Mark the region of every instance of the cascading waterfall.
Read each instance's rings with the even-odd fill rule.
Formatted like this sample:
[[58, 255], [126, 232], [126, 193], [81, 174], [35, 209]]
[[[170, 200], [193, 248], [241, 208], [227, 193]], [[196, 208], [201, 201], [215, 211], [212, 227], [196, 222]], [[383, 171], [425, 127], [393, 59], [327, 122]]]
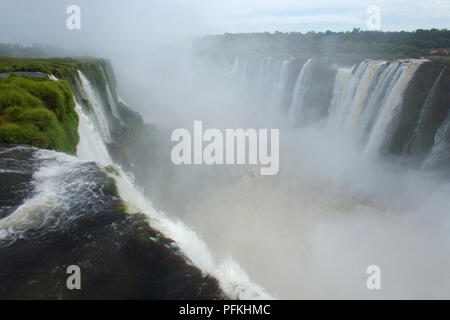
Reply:
[[82, 72], [78, 70], [78, 74], [80, 81], [80, 88], [84, 94], [87, 100], [91, 103], [92, 111], [94, 116], [94, 120], [98, 126], [100, 134], [105, 141], [110, 142], [111, 140], [110, 132], [111, 132], [110, 128], [109, 123], [106, 117], [105, 107], [102, 101], [98, 96], [98, 94], [95, 89], [90, 82]]
[[289, 120], [291, 124], [295, 124], [301, 116], [302, 111], [303, 107], [303, 103], [304, 97], [308, 87], [311, 83], [311, 78], [313, 71], [313, 60], [309, 59], [303, 66], [297, 79], [293, 95], [292, 103], [289, 112]]
[[347, 131], [353, 131], [361, 115], [365, 112], [366, 102], [370, 93], [370, 91], [373, 87], [373, 84], [376, 80], [376, 76], [380, 69], [386, 63], [382, 62], [376, 62], [374, 63], [368, 62], [364, 72], [359, 80], [359, 85], [353, 98], [349, 106], [346, 106], [348, 113], [345, 121], [344, 126]]
[[259, 84], [257, 88], [257, 95], [259, 92], [259, 99], [258, 103], [265, 109], [265, 107], [272, 96], [273, 82], [274, 75], [278, 74], [277, 70], [273, 71], [276, 67], [275, 60], [270, 57], [266, 57], [268, 58], [263, 58], [260, 62]]
[[393, 130], [393, 123], [400, 109], [403, 97], [403, 94], [414, 74], [421, 62], [415, 60], [407, 63], [402, 63], [394, 76], [395, 82], [386, 97], [385, 101], [381, 106], [379, 111], [373, 128], [370, 134], [368, 142], [365, 149], [365, 153], [372, 153], [377, 151], [382, 148], [391, 135]]
[[426, 169], [429, 169], [445, 167], [449, 167], [450, 161], [450, 112], [448, 112], [446, 118], [441, 125], [437, 131], [434, 140], [434, 144], [428, 156], [425, 160], [422, 166]]
[[385, 95], [389, 87], [393, 86], [397, 79], [392, 75], [400, 65], [396, 62], [391, 63], [386, 67], [387, 62], [383, 61], [375, 61], [367, 60], [358, 65], [351, 68], [343, 68], [338, 70], [335, 82], [335, 87], [330, 107], [330, 116], [329, 120], [331, 127], [348, 133], [355, 134], [360, 140], [364, 139], [371, 122], [375, 117], [380, 107], [385, 99]]
[[282, 61], [279, 73], [278, 81], [271, 97], [271, 105], [270, 110], [273, 112], [280, 112], [280, 107], [282, 104], [283, 97], [285, 93], [286, 88], [288, 79], [288, 72], [293, 60], [292, 58]]
[[241, 71], [241, 57], [239, 56], [238, 55], [235, 59], [232, 69], [230, 72], [231, 75], [239, 74]]
[[270, 65], [268, 81], [268, 92], [269, 94], [268, 99], [266, 103], [268, 108], [267, 111], [271, 112], [275, 111], [276, 107], [275, 105], [278, 99], [277, 98], [277, 88], [279, 84], [282, 80], [281, 79], [281, 71], [282, 63], [284, 63], [280, 60], [272, 59], [270, 61]]
[[232, 75], [237, 76], [241, 78], [241, 80], [245, 81], [247, 73], [249, 61], [249, 58], [243, 58], [239, 56], [237, 56], [234, 63], [229, 75]]
[[[111, 108], [112, 113], [115, 118], [119, 119], [120, 123], [123, 124], [123, 121], [119, 113], [118, 107], [113, 96], [111, 92], [111, 89], [107, 80], [106, 85], [106, 90], [108, 102]], [[101, 71], [104, 78], [107, 79], [105, 71], [101, 67]]]
[[402, 104], [404, 91], [421, 63], [421, 60], [401, 61], [392, 62], [367, 60], [350, 68], [339, 68], [336, 76], [333, 97], [330, 104], [330, 113], [328, 122], [331, 128], [350, 134], [361, 142], [367, 142], [365, 153], [372, 153], [382, 148], [392, 133], [395, 119]]
[[272, 58], [271, 57], [267, 57], [262, 59], [259, 61], [259, 72], [257, 82], [258, 82], [257, 89], [260, 93], [261, 94], [262, 94], [266, 93], [268, 88], [267, 87], [268, 83], [270, 83], [270, 78], [271, 74], [270, 74]]
[[[339, 64], [328, 59], [310, 59], [301, 66], [302, 59], [287, 59], [255, 58], [258, 69], [248, 80], [258, 83], [259, 88], [254, 104], [260, 103], [262, 97], [276, 96], [271, 109], [282, 111], [279, 101], [292, 97], [290, 113], [277, 117], [261, 108], [264, 124], [282, 130], [284, 164], [275, 184], [253, 177], [248, 179], [251, 185], [240, 188], [233, 185], [222, 194], [193, 208], [190, 218], [213, 246], [223, 250], [232, 250], [241, 254], [238, 259], [248, 270], [258, 276], [268, 289], [297, 297], [305, 290], [307, 296], [318, 296], [323, 289], [324, 296], [339, 296], [342, 291], [354, 292], [353, 283], [346, 289], [345, 270], [351, 269], [349, 275], [365, 273], [363, 268], [377, 260], [390, 272], [401, 265], [389, 281], [404, 281], [388, 293], [382, 292], [381, 297], [428, 295], [438, 287], [442, 289], [435, 296], [448, 296], [448, 281], [440, 287], [440, 273], [448, 267], [448, 260], [444, 261], [445, 268], [435, 267], [439, 275], [426, 275], [429, 263], [441, 261], [442, 253], [448, 250], [448, 200], [448, 170], [450, 162], [450, 115], [442, 104], [448, 102], [448, 95], [442, 91], [448, 83], [448, 77], [438, 62], [412, 59], [387, 61], [366, 60], [356, 63]], [[392, 151], [398, 141], [408, 141], [413, 131], [420, 137], [431, 126], [439, 128], [434, 137], [434, 145], [424, 164], [425, 168], [437, 169], [441, 164], [447, 171], [430, 172], [417, 167], [421, 159]], [[312, 122], [308, 112], [326, 89], [330, 95], [324, 98], [328, 113]], [[304, 246], [306, 251], [284, 264], [263, 256], [268, 252], [274, 253], [283, 248], [279, 258], [287, 260]], [[410, 280], [423, 276], [436, 282], [424, 287], [425, 280], [415, 284]], [[301, 272], [317, 275], [317, 281], [308, 282], [308, 276], [302, 277]], [[217, 230], [227, 230], [230, 235], [221, 235], [221, 240], [215, 240]], [[314, 222], [306, 225], [303, 231], [297, 227], [310, 217]], [[212, 207], [216, 208], [212, 219], [205, 216]], [[321, 254], [324, 258], [320, 262], [308, 264]], [[403, 273], [409, 264], [414, 265], [407, 276]], [[356, 247], [355, 252], [341, 259], [341, 256]], [[273, 270], [280, 271], [275, 280], [271, 279]], [[287, 77], [288, 85], [283, 80], [290, 68], [291, 76]], [[338, 259], [345, 267], [335, 269]], [[363, 287], [356, 297], [366, 296]], [[384, 248], [391, 245], [392, 250], [388, 254]], [[260, 265], [271, 266], [262, 271]], [[286, 126], [287, 119], [295, 126]], [[356, 260], [362, 264], [354, 268]], [[278, 221], [281, 228], [273, 227]], [[237, 204], [228, 206], [234, 199]], [[237, 220], [242, 228], [235, 227]], [[285, 277], [286, 283], [278, 284]], [[311, 207], [304, 206], [310, 200]], [[324, 286], [318, 290], [316, 284]], [[432, 120], [425, 119], [431, 114]], [[383, 158], [378, 155], [385, 151]]]
[[386, 94], [389, 90], [395, 83], [396, 79], [395, 79], [394, 75], [399, 66], [399, 62], [390, 62], [385, 68], [381, 70], [379, 75], [375, 86], [369, 99], [366, 104], [367, 105], [363, 113], [360, 117], [357, 126], [356, 135], [364, 142], [366, 141], [375, 121], [377, 115], [379, 111], [381, 106], [385, 103], [387, 98]]
[[[348, 99], [349, 93], [355, 91], [348, 88], [354, 88], [354, 81], [353, 72], [356, 67], [356, 65], [349, 68], [347, 67], [338, 68], [335, 80], [335, 84], [333, 92], [329, 110], [329, 122], [330, 126], [335, 126], [337, 130], [343, 116], [343, 110], [346, 110], [342, 107]], [[349, 85], [352, 84], [352, 86]]]
[[[333, 131], [345, 134], [365, 146], [363, 151], [367, 154], [372, 154], [384, 148], [389, 142], [395, 129], [397, 117], [402, 105], [404, 93], [418, 68], [424, 60], [411, 59], [407, 60], [386, 61], [366, 60], [352, 66], [330, 66], [330, 69], [336, 69], [333, 88], [329, 103], [326, 123], [327, 127]], [[277, 112], [283, 114], [283, 101], [289, 101], [288, 120], [291, 126], [300, 126], [308, 122], [306, 118], [308, 111], [312, 111], [310, 92], [314, 92], [316, 86], [321, 85], [316, 83], [316, 69], [321, 63], [309, 58], [301, 67], [294, 86], [288, 86], [288, 74], [297, 59], [293, 58], [282, 60], [266, 57], [259, 60], [259, 70], [256, 74], [256, 79], [247, 76], [246, 82], [256, 82], [256, 103], [272, 113]], [[243, 74], [243, 59], [237, 57], [232, 69], [232, 73]]]
[[444, 67], [439, 74], [434, 83], [427, 96], [423, 106], [416, 126], [413, 134], [410, 139], [405, 148], [406, 150], [411, 149], [415, 150], [415, 145], [422, 143], [420, 138], [423, 134], [425, 130], [426, 119], [429, 111], [432, 105], [435, 92], [440, 80], [446, 69], [446, 67]]
[[[77, 151], [77, 155], [81, 159], [89, 161], [95, 161], [103, 166], [114, 165], [119, 169], [120, 175], [112, 177], [116, 180], [119, 193], [131, 213], [140, 212], [147, 216], [152, 227], [158, 230], [170, 239], [174, 240], [185, 256], [204, 272], [216, 277], [225, 293], [231, 297], [243, 299], [267, 299], [271, 298], [262, 288], [251, 282], [247, 275], [233, 259], [229, 258], [217, 264], [207, 246], [197, 235], [179, 220], [173, 220], [163, 213], [155, 210], [152, 204], [135, 185], [133, 177], [124, 171], [112, 160], [102, 139], [103, 135], [98, 130], [93, 121], [78, 104], [76, 110], [80, 118], [79, 130], [80, 140]], [[89, 94], [90, 103], [95, 109], [93, 114], [103, 113], [102, 104], [98, 95]], [[88, 79], [84, 78], [84, 86], [92, 88]]]

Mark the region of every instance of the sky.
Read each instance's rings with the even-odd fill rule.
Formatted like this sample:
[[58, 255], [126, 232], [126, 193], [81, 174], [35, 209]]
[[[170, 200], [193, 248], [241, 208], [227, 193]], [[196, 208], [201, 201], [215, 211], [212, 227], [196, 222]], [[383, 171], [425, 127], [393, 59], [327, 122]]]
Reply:
[[[0, 42], [20, 43], [29, 45], [34, 43], [54, 45], [74, 48], [81, 47], [114, 47], [119, 44], [125, 47], [154, 42], [160, 42], [197, 35], [246, 32], [272, 32], [277, 31], [288, 32], [327, 31], [344, 31], [356, 28], [367, 29], [366, 22], [370, 15], [366, 9], [371, 5], [376, 5], [380, 10], [381, 30], [392, 31], [437, 28], [450, 28], [450, 0], [380, 0], [376, 1], [322, 0], [307, 1], [299, 0], [69, 0], [0, 0]], [[68, 30], [65, 22], [69, 16], [66, 12], [67, 6], [75, 4], [81, 8], [81, 30]]]

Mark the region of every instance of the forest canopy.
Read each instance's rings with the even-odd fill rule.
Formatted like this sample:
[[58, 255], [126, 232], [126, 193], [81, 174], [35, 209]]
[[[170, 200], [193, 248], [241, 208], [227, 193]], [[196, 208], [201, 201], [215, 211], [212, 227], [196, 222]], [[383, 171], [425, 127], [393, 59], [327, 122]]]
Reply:
[[297, 32], [285, 33], [279, 32], [267, 33], [230, 34], [205, 36], [197, 39], [197, 49], [204, 52], [214, 52], [218, 54], [249, 53], [302, 55], [363, 55], [367, 57], [403, 58], [417, 58], [430, 55], [430, 50], [437, 48], [450, 48], [450, 30], [444, 29], [434, 29], [426, 30], [420, 29], [410, 32], [402, 31], [398, 32], [364, 31], [356, 28], [351, 31], [341, 32], [331, 32], [333, 31], [299, 33]]

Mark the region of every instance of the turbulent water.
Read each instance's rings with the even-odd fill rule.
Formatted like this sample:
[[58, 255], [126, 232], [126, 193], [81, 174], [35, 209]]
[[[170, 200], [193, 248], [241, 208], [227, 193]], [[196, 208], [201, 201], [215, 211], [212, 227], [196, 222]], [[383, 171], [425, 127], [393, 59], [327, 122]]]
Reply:
[[[450, 296], [450, 281], [446, 274], [450, 264], [450, 216], [450, 174], [450, 106], [441, 104], [449, 72], [445, 67], [432, 74], [432, 81], [422, 81], [427, 60], [369, 61], [338, 63], [313, 58], [309, 59], [261, 57], [237, 57], [232, 64], [206, 72], [206, 81], [188, 87], [182, 104], [172, 103], [180, 88], [172, 87], [167, 92], [167, 105], [159, 101], [165, 112], [168, 105], [176, 105], [187, 127], [194, 113], [188, 108], [195, 103], [205, 104], [205, 109], [195, 109], [195, 117], [206, 116], [209, 122], [224, 127], [280, 127], [280, 173], [272, 177], [260, 177], [252, 167], [234, 168], [175, 168], [166, 159], [170, 152], [164, 140], [153, 152], [162, 156], [148, 161], [148, 178], [153, 193], [118, 164], [110, 152], [110, 143], [114, 140], [112, 120], [126, 125], [108, 83], [102, 96], [84, 73], [78, 71], [80, 97], [76, 97], [80, 139], [76, 158], [50, 151], [33, 151], [34, 168], [20, 168], [24, 181], [32, 192], [22, 204], [12, 198], [0, 211], [0, 240], [12, 242], [27, 237], [27, 230], [48, 226], [59, 229], [80, 218], [86, 206], [96, 208], [95, 180], [90, 180], [94, 163], [102, 168], [114, 165], [120, 174], [109, 174], [116, 182], [119, 194], [130, 214], [143, 213], [149, 225], [174, 242], [181, 255], [205, 274], [215, 277], [227, 296], [233, 298], [441, 298]], [[369, 291], [366, 287], [366, 267], [373, 264], [380, 265], [383, 277], [381, 291]], [[166, 214], [155, 207], [168, 209]], [[12, 162], [8, 170], [16, 170]], [[3, 211], [13, 212], [4, 217]], [[211, 79], [219, 81], [215, 87]]]
[[[202, 270], [216, 277], [219, 281], [224, 292], [232, 298], [267, 298], [271, 297], [261, 288], [252, 283], [244, 271], [231, 259], [220, 263], [216, 263], [207, 246], [194, 232], [188, 228], [179, 220], [173, 220], [163, 213], [155, 210], [152, 204], [135, 185], [133, 177], [119, 168], [120, 176], [115, 177], [121, 198], [127, 203], [130, 212], [141, 212], [147, 215], [151, 226], [155, 228], [174, 241], [190, 261]], [[79, 134], [80, 138], [77, 154], [80, 159], [97, 162], [105, 166], [115, 164], [109, 155], [101, 134], [89, 116], [88, 117], [78, 104], [76, 108], [80, 118]], [[102, 104], [96, 95], [91, 94], [91, 85], [80, 71], [81, 84], [83, 91], [88, 93], [88, 99], [97, 111], [93, 114], [102, 113]], [[98, 119], [104, 119], [101, 115]]]
[[[237, 58], [226, 68], [214, 70], [224, 75], [220, 87], [236, 94], [238, 108], [233, 109], [235, 120], [215, 119], [207, 113], [209, 122], [225, 127], [258, 127], [280, 128], [280, 173], [274, 177], [261, 177], [249, 170], [231, 183], [214, 174], [197, 172], [199, 183], [206, 184], [215, 180], [221, 187], [189, 204], [183, 217], [205, 240], [216, 254], [231, 254], [258, 284], [263, 286], [276, 297], [303, 298], [409, 298], [449, 297], [450, 283], [445, 275], [450, 263], [448, 258], [450, 217], [449, 186], [449, 105], [445, 104], [447, 73], [441, 67], [431, 73], [429, 61], [415, 59], [387, 61], [366, 60], [354, 63], [339, 63], [327, 60], [246, 56]], [[366, 288], [366, 268], [373, 264], [379, 265], [383, 273], [383, 290], [371, 291]], [[404, 151], [408, 141], [425, 138], [424, 133], [432, 135], [432, 141], [424, 144], [421, 152]], [[181, 175], [170, 181], [183, 181]], [[424, 82], [424, 74], [431, 79]]]
[[[230, 168], [172, 168], [162, 156], [163, 163], [147, 163], [150, 170], [165, 168], [161, 177], [155, 177], [154, 186], [172, 204], [167, 206], [158, 198], [158, 206], [170, 208], [167, 214], [158, 211], [138, 187], [132, 177], [123, 171], [116, 179], [121, 197], [127, 202], [130, 210], [145, 212], [151, 225], [176, 242], [185, 256], [203, 271], [216, 277], [225, 293], [232, 297], [249, 298], [267, 298], [271, 296], [285, 298], [380, 298], [449, 297], [450, 283], [445, 276], [450, 261], [447, 254], [450, 247], [448, 211], [450, 207], [448, 170], [449, 134], [449, 106], [441, 103], [448, 75], [442, 68], [430, 76], [432, 81], [420, 87], [427, 61], [414, 59], [390, 61], [367, 60], [351, 64], [309, 59], [261, 57], [237, 57], [228, 70], [219, 68], [219, 74], [207, 70], [206, 81], [189, 85], [183, 105], [176, 104], [179, 113], [191, 118], [189, 105], [206, 103], [207, 112], [196, 108], [196, 117], [206, 116], [210, 122], [227, 127], [276, 127], [281, 129], [280, 173], [273, 177], [261, 177], [250, 167], [237, 170]], [[103, 142], [108, 142], [108, 135], [102, 132], [108, 125], [101, 125], [104, 107], [96, 94], [90, 94], [90, 84], [83, 80], [80, 85], [96, 110], [87, 116], [79, 105], [81, 139], [77, 155], [82, 159], [93, 160], [105, 165], [113, 163]], [[380, 265], [383, 273], [383, 290], [376, 292], [366, 289], [366, 267], [372, 264]], [[413, 84], [426, 91], [422, 98], [411, 99]], [[171, 87], [167, 94], [175, 96], [176, 87]], [[210, 79], [219, 79], [216, 90]], [[169, 154], [169, 150], [157, 149], [158, 153]], [[395, 157], [392, 150], [403, 150]], [[407, 143], [420, 147], [406, 148]], [[410, 164], [409, 157], [418, 159]], [[107, 88], [108, 100], [111, 91]]]

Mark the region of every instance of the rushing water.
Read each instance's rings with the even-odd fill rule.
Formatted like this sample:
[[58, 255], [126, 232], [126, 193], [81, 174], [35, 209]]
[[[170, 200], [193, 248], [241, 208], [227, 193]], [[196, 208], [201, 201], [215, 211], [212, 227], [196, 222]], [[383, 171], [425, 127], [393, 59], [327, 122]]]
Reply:
[[304, 97], [311, 80], [313, 61], [312, 59], [309, 59], [303, 66], [297, 80], [294, 91], [293, 95], [292, 104], [289, 110], [289, 119], [292, 124], [294, 124], [298, 121], [301, 116], [304, 103]]
[[[119, 193], [130, 214], [140, 212], [146, 215], [150, 225], [172, 240], [188, 260], [204, 272], [217, 278], [227, 296], [244, 299], [280, 297], [285, 298], [410, 298], [449, 297], [450, 287], [447, 271], [450, 266], [449, 249], [450, 220], [448, 216], [450, 184], [445, 176], [437, 176], [433, 170], [450, 164], [450, 112], [440, 121], [432, 145], [421, 167], [402, 167], [402, 163], [379, 158], [387, 149], [405, 111], [403, 107], [407, 90], [422, 64], [422, 60], [377, 61], [370, 60], [348, 65], [326, 65], [317, 59], [300, 60], [290, 59], [238, 57], [225, 75], [245, 95], [240, 97], [248, 104], [253, 124], [263, 118], [262, 124], [281, 127], [280, 160], [280, 173], [273, 177], [261, 177], [246, 168], [230, 178], [233, 167], [221, 171], [229, 180], [213, 174], [177, 176], [175, 170], [162, 178], [172, 182], [169, 188], [157, 184], [175, 203], [178, 187], [185, 194], [187, 189], [183, 182], [192, 178], [188, 185], [192, 192], [203, 192], [200, 184], [218, 184], [218, 187], [191, 199], [183, 213], [159, 211], [136, 184], [133, 176], [122, 169], [109, 154], [107, 145], [112, 141], [110, 116], [122, 121], [110, 87], [106, 86], [105, 101], [84, 74], [79, 70], [80, 92], [89, 103], [86, 109], [80, 105], [86, 101], [77, 101], [80, 140], [76, 158], [51, 151], [39, 151], [35, 153], [37, 168], [32, 178], [33, 194], [10, 215], [0, 220], [0, 238], [14, 240], [24, 236], [26, 229], [47, 225], [58, 228], [78, 217], [69, 213], [73, 209], [87, 204], [95, 206], [95, 195], [87, 178], [90, 168], [88, 164], [93, 161], [102, 167], [112, 165], [118, 168], [119, 176], [110, 174], [116, 181]], [[413, 127], [411, 142], [422, 135], [439, 86], [446, 71], [442, 69], [432, 84]], [[372, 264], [380, 265], [383, 273], [382, 292], [370, 292], [365, 288], [366, 267]], [[259, 109], [250, 109], [252, 101]], [[199, 187], [191, 188], [198, 181]]]
[[[399, 120], [409, 119], [410, 132], [422, 132], [419, 110], [417, 122], [411, 115], [406, 94], [425, 61], [416, 59], [389, 61], [368, 60], [353, 64], [340, 64], [314, 59], [278, 59], [271, 57], [248, 57], [235, 59], [233, 71], [228, 73], [229, 79], [247, 94], [241, 108], [253, 111], [251, 103], [259, 110], [252, 120], [238, 126], [247, 127], [257, 125], [280, 128], [280, 174], [269, 179], [245, 173], [240, 180], [226, 184], [219, 190], [190, 204], [184, 218], [205, 240], [215, 252], [226, 254], [230, 252], [252, 277], [276, 296], [294, 298], [329, 297], [352, 298], [449, 297], [450, 283], [442, 278], [450, 264], [447, 253], [450, 243], [448, 236], [450, 202], [445, 195], [449, 189], [449, 181], [444, 175], [405, 164], [406, 154], [395, 158], [389, 154], [394, 135], [400, 129]], [[448, 117], [441, 117], [433, 145], [423, 167], [436, 169], [438, 164], [449, 160]], [[383, 290], [374, 293], [365, 287], [366, 268], [372, 264], [380, 265], [385, 278]], [[432, 80], [420, 109], [425, 113], [438, 99], [432, 99], [446, 73], [440, 69]], [[209, 181], [207, 176], [200, 176], [199, 183]], [[230, 128], [237, 124], [227, 123]]]
[[[133, 177], [125, 172], [118, 166], [121, 176], [115, 177], [120, 196], [127, 204], [130, 212], [142, 212], [148, 217], [150, 225], [155, 228], [174, 241], [190, 261], [202, 270], [216, 277], [225, 293], [233, 298], [250, 299], [260, 298], [265, 299], [271, 298], [262, 288], [251, 282], [246, 273], [241, 269], [237, 263], [230, 258], [217, 263], [204, 242], [180, 220], [173, 220], [164, 213], [156, 211], [151, 203], [135, 185]], [[91, 161], [95, 161], [104, 166], [114, 164], [101, 137], [91, 118], [77, 105], [76, 109], [80, 119], [79, 131], [80, 139], [77, 154], [80, 159]], [[96, 95], [90, 95], [89, 100], [95, 108], [101, 108], [101, 103]], [[86, 88], [92, 87], [84, 76]]]

